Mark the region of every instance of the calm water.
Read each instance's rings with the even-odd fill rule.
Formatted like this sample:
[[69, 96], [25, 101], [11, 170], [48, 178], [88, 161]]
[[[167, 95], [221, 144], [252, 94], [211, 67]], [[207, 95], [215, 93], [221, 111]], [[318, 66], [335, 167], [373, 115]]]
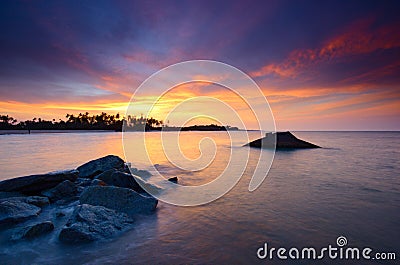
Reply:
[[[397, 252], [397, 262], [400, 257], [400, 181], [399, 177], [400, 133], [396, 132], [296, 132], [296, 136], [324, 147], [323, 149], [277, 152], [268, 177], [256, 191], [248, 192], [248, 186], [257, 158], [262, 151], [251, 148], [249, 165], [239, 183], [226, 195], [214, 202], [198, 207], [178, 207], [160, 202], [156, 213], [136, 222], [134, 229], [111, 241], [78, 246], [65, 246], [57, 242], [56, 233], [31, 241], [0, 245], [1, 264], [169, 264], [282, 264], [277, 260], [257, 260], [256, 251], [266, 242], [273, 247], [303, 247], [312, 246], [319, 249], [328, 245], [336, 245], [336, 238], [341, 235], [347, 238], [349, 246], [368, 247], [380, 252]], [[52, 134], [6, 135], [0, 136], [0, 180], [18, 176], [76, 167], [86, 161], [108, 154], [123, 155], [121, 133], [78, 133], [74, 134]], [[213, 138], [218, 150], [213, 163], [205, 170], [188, 173], [175, 169], [157, 150], [159, 133], [148, 133], [149, 148], [153, 161], [166, 176], [178, 176], [184, 185], [196, 185], [210, 181], [226, 166], [226, 157], [231, 151], [247, 153], [248, 149], [240, 147], [246, 140], [237, 133], [233, 140], [234, 147], [230, 148], [226, 132], [188, 132], [181, 135], [184, 146], [182, 151], [187, 158], [196, 159], [201, 153], [197, 140], [206, 137]], [[143, 169], [149, 166], [137, 154], [138, 161], [131, 161], [133, 165]], [[335, 260], [335, 264], [357, 264], [361, 262]], [[292, 264], [314, 264], [314, 261], [297, 261]], [[397, 264], [392, 261], [382, 261], [369, 264]], [[325, 259], [320, 264], [332, 264], [331, 260]], [[206, 150], [202, 150], [205, 157], [213, 155]], [[254, 132], [251, 139], [255, 139], [258, 135]]]

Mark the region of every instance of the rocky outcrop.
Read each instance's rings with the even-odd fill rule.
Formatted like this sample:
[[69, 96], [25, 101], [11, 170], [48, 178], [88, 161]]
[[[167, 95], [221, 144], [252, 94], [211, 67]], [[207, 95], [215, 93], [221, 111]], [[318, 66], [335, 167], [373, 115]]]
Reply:
[[49, 200], [47, 197], [35, 196], [21, 196], [19, 197], [14, 197], [5, 199], [1, 199], [0, 202], [6, 200], [17, 201], [25, 203], [34, 205], [38, 207], [43, 207], [49, 205]]
[[115, 235], [126, 228], [130, 224], [134, 221], [124, 213], [120, 213], [102, 206], [96, 206], [84, 204], [76, 207], [72, 215], [65, 226], [62, 229], [59, 235], [59, 240], [65, 243], [76, 243], [89, 242], [108, 238]]
[[103, 206], [107, 208], [112, 209], [119, 212], [123, 212], [131, 216], [138, 214], [143, 214], [150, 213], [154, 211], [156, 207], [158, 202], [155, 198], [143, 195], [136, 192], [130, 189], [110, 186], [103, 187], [99, 186], [92, 186], [86, 188], [83, 192], [80, 197], [80, 204], [87, 204], [99, 206]]
[[174, 176], [176, 177], [172, 177], [167, 180], [174, 183], [178, 183], [178, 177]]
[[38, 207], [32, 204], [29, 204], [18, 199], [8, 198], [10, 199], [4, 199], [0, 201], [0, 226], [18, 223], [25, 221], [31, 218], [35, 217], [41, 212], [41, 208]]
[[69, 180], [66, 180], [59, 184], [55, 187], [49, 190], [42, 192], [42, 195], [48, 197], [51, 202], [54, 202], [62, 199], [63, 200], [68, 201], [72, 199], [76, 196], [78, 192], [77, 185]]
[[301, 140], [296, 137], [290, 132], [277, 132], [275, 133], [267, 133], [265, 137], [251, 142], [245, 145], [246, 146], [254, 147], [259, 148], [273, 149], [274, 147], [278, 150], [291, 149], [298, 149], [317, 148], [321, 148], [314, 144]]
[[50, 232], [54, 230], [54, 224], [50, 221], [46, 221], [44, 222], [38, 223], [19, 229], [13, 234], [12, 238], [13, 240], [26, 239], [32, 239], [40, 236]]
[[[147, 214], [153, 212], [156, 208], [158, 201], [144, 191], [160, 192], [160, 188], [145, 181], [140, 177], [131, 175], [128, 167], [119, 157], [109, 156], [97, 159], [83, 165], [76, 170], [28, 176], [0, 182], [0, 229], [11, 229], [11, 240], [29, 239], [30, 240], [55, 230], [60, 231], [59, 238], [62, 242], [70, 243], [87, 242], [109, 238], [131, 227], [134, 218], [140, 218], [140, 214]], [[140, 170], [134, 171], [146, 177], [151, 175], [148, 171]], [[26, 221], [28, 224], [19, 224]], [[53, 223], [47, 219], [52, 218]], [[36, 222], [32, 224], [34, 217]]]
[[65, 180], [74, 181], [78, 178], [78, 170], [69, 170], [67, 171], [52, 172], [46, 174], [34, 175], [26, 176], [12, 179], [4, 180], [0, 182], [0, 192], [17, 192], [22, 193], [28, 195], [38, 195], [43, 191], [54, 187]]
[[140, 193], [145, 193], [145, 192], [137, 182], [134, 177], [130, 174], [122, 172], [113, 169], [104, 172], [95, 178], [104, 181], [107, 185], [125, 188], [129, 188], [134, 190]]
[[101, 173], [110, 169], [120, 169], [124, 168], [124, 164], [125, 165], [123, 160], [117, 156], [113, 155], [109, 155], [104, 157], [96, 159], [84, 164], [77, 168], [79, 172], [79, 177], [82, 178], [92, 178], [97, 175]]

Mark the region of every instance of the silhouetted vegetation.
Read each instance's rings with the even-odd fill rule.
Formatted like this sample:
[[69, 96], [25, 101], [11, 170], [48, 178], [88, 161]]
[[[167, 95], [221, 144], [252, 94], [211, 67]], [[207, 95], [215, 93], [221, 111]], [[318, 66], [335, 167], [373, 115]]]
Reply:
[[135, 129], [143, 128], [144, 125], [147, 131], [163, 124], [164, 123], [151, 117], [146, 119], [142, 116], [139, 118], [128, 116], [128, 120], [121, 118], [119, 114], [114, 115], [110, 115], [104, 112], [98, 115], [91, 115], [87, 112], [76, 115], [72, 114], [68, 114], [65, 116], [66, 120], [59, 119], [58, 121], [54, 120], [47, 120], [40, 118], [34, 118], [31, 120], [21, 121], [19, 122], [8, 115], [0, 115], [0, 130], [110, 130], [121, 131], [125, 121], [129, 127], [130, 126], [137, 128]]
[[124, 124], [131, 131], [149, 131], [153, 130], [184, 131], [215, 131], [238, 130], [238, 127], [222, 126], [213, 124], [207, 125], [197, 125], [185, 127], [170, 127], [164, 124], [163, 121], [152, 118], [154, 117], [147, 118], [128, 115], [127, 118], [122, 117], [118, 114], [114, 115], [110, 115], [104, 112], [98, 115], [91, 115], [87, 112], [76, 115], [72, 114], [66, 114], [66, 120], [59, 119], [58, 121], [54, 120], [47, 120], [40, 118], [34, 118], [31, 120], [19, 121], [8, 115], [0, 115], [0, 130], [83, 130], [108, 130], [121, 131]]

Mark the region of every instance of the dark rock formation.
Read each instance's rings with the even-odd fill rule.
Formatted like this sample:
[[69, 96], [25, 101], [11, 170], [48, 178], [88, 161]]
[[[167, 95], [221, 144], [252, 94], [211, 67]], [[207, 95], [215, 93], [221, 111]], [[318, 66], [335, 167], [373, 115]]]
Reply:
[[1, 199], [0, 201], [8, 200], [17, 201], [25, 203], [34, 205], [38, 207], [43, 207], [49, 205], [49, 200], [47, 197], [35, 196], [21, 196], [19, 197], [14, 197], [5, 199]]
[[35, 224], [19, 229], [13, 234], [12, 238], [13, 240], [26, 239], [32, 239], [42, 235], [50, 232], [54, 230], [54, 224], [50, 221], [46, 221], [39, 223]]
[[62, 199], [67, 201], [72, 199], [78, 194], [77, 185], [72, 182], [68, 180], [66, 180], [64, 181], [53, 188], [49, 190], [42, 192], [42, 195], [48, 197], [51, 202], [57, 201]]
[[155, 210], [158, 202], [155, 198], [146, 196], [138, 193], [130, 189], [110, 186], [103, 187], [99, 186], [92, 186], [86, 188], [83, 192], [80, 197], [80, 204], [87, 204], [101, 206], [112, 209], [116, 211], [123, 212], [131, 216], [138, 214], [149, 213]]
[[277, 150], [282, 149], [299, 149], [316, 148], [320, 148], [320, 147], [311, 143], [301, 140], [296, 137], [290, 132], [277, 132], [275, 133], [267, 133], [265, 137], [251, 142], [245, 145], [246, 146], [254, 147], [259, 148], [268, 148], [266, 149], [274, 148], [274, 143]]
[[120, 158], [117, 156], [113, 155], [109, 155], [104, 157], [96, 159], [84, 164], [77, 168], [79, 172], [79, 177], [82, 178], [92, 178], [97, 175], [101, 173], [110, 169], [122, 169], [124, 166], [124, 161]]
[[108, 170], [97, 176], [96, 177], [95, 179], [98, 179], [104, 181], [107, 185], [133, 189], [137, 192], [141, 193], [145, 193], [145, 192], [137, 182], [134, 177], [130, 174], [122, 172], [115, 170]]
[[167, 180], [174, 183], [178, 183], [178, 179], [175, 175], [175, 177], [172, 177]]
[[23, 202], [19, 199], [8, 198], [10, 199], [4, 199], [0, 201], [0, 226], [18, 223], [37, 216], [41, 212], [41, 208], [34, 205]]
[[19, 197], [24, 196], [24, 195], [18, 192], [2, 192], [4, 191], [0, 192], [0, 199], [8, 198], [13, 197]]
[[35, 175], [26, 176], [12, 179], [5, 180], [0, 182], [0, 191], [11, 192], [19, 192], [28, 195], [37, 195], [43, 191], [54, 187], [60, 183], [66, 180], [75, 181], [78, 175], [78, 171], [74, 170], [69, 170], [67, 171], [53, 172], [45, 174]]
[[108, 238], [116, 234], [125, 228], [134, 221], [124, 213], [119, 213], [113, 210], [100, 206], [95, 206], [84, 204], [77, 206], [67, 223], [60, 232], [59, 237], [60, 241], [67, 243], [74, 243], [89, 242]]

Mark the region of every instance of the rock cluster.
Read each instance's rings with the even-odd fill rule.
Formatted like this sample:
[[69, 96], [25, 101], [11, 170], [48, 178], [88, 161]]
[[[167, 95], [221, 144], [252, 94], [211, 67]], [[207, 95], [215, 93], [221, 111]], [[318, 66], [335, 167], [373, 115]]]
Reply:
[[[145, 182], [141, 177], [130, 174], [130, 170], [121, 158], [113, 155], [109, 155], [81, 165], [75, 170], [62, 171], [45, 174], [28, 176], [5, 180], [0, 182], [0, 229], [11, 229], [11, 240], [30, 240], [57, 230], [59, 240], [65, 243], [74, 243], [95, 241], [109, 238], [129, 229], [135, 220], [145, 214], [150, 214], [155, 211], [158, 201], [143, 189], [143, 185], [157, 191], [157, 187]], [[142, 176], [149, 177], [151, 173], [141, 170], [131, 169], [134, 173], [138, 172]], [[44, 215], [44, 211], [54, 213]], [[63, 211], [69, 207], [70, 211]]]

